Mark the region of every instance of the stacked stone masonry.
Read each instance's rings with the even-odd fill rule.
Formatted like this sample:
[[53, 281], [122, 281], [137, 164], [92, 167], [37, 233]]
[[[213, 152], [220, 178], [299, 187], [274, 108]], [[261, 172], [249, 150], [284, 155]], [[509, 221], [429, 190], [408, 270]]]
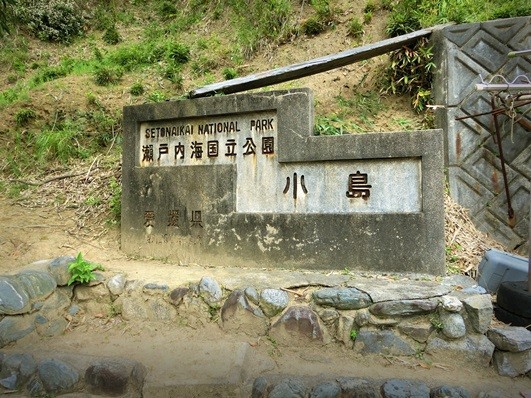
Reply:
[[[122, 273], [106, 278], [100, 275], [88, 285], [66, 286], [68, 265], [75, 258], [62, 256], [48, 263], [47, 270], [24, 271], [14, 275], [0, 277], [0, 342], [2, 347], [31, 333], [52, 337], [65, 332], [68, 320], [87, 315], [110, 314], [131, 321], [178, 322], [195, 328], [216, 321], [226, 333], [241, 333], [252, 336], [268, 336], [281, 345], [342, 344], [364, 355], [377, 354], [397, 356], [425, 356], [436, 360], [439, 355], [455, 357], [456, 361], [487, 367], [492, 363], [500, 375], [513, 376], [528, 374], [531, 369], [531, 332], [524, 328], [504, 326], [491, 327], [494, 312], [491, 297], [470, 278], [462, 276], [409, 278], [400, 275], [374, 276], [357, 276], [340, 286], [326, 287], [307, 286], [290, 289], [267, 288], [259, 290], [252, 286], [243, 286], [239, 289], [227, 290], [211, 277], [205, 276], [197, 283], [184, 286], [175, 286], [128, 279]], [[5, 388], [24, 386], [29, 391], [56, 393], [86, 388], [105, 391], [97, 372], [110, 373], [101, 369], [112, 369], [124, 388], [137, 389], [142, 377], [132, 378], [140, 364], [117, 362], [93, 363], [84, 370], [67, 371], [69, 363], [52, 358], [39, 362], [21, 354], [17, 357], [4, 356], [0, 384]], [[49, 374], [72, 375], [48, 385], [46, 371], [49, 367]]]

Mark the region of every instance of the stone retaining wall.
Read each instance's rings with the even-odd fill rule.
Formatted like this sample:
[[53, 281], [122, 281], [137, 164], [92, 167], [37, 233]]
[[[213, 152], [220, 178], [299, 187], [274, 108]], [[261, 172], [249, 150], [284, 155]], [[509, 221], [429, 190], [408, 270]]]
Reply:
[[[172, 322], [197, 328], [214, 321], [227, 333], [242, 333], [252, 336], [267, 336], [279, 345], [304, 346], [311, 344], [342, 344], [362, 354], [424, 357], [436, 361], [439, 357], [451, 358], [457, 362], [487, 367], [492, 363], [500, 374], [513, 377], [531, 371], [531, 331], [516, 327], [492, 327], [493, 309], [491, 297], [471, 279], [463, 276], [414, 278], [397, 275], [379, 276], [359, 275], [340, 286], [307, 286], [288, 289], [269, 288], [258, 290], [251, 285], [228, 291], [213, 278], [205, 275], [199, 282], [183, 286], [175, 286], [128, 279], [121, 273], [106, 278], [99, 274], [97, 280], [87, 285], [66, 286], [69, 277], [68, 264], [75, 258], [61, 257], [47, 263], [47, 270], [24, 271], [16, 275], [0, 277], [0, 343], [2, 347], [31, 333], [52, 337], [65, 332], [68, 323], [87, 315], [121, 316], [125, 320]], [[0, 384], [4, 385], [11, 375], [3, 374]], [[46, 392], [52, 391], [43, 383]]]

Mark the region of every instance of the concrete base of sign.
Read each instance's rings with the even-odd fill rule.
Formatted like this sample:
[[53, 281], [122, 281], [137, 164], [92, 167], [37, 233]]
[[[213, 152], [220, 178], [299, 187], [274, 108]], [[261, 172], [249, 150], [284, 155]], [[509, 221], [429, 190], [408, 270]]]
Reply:
[[126, 107], [124, 111], [124, 147], [122, 217], [122, 249], [127, 253], [185, 263], [308, 269], [348, 269], [439, 274], [444, 272], [443, 138], [441, 130], [333, 136], [313, 136], [313, 98], [310, 89], [294, 90], [218, 97]]

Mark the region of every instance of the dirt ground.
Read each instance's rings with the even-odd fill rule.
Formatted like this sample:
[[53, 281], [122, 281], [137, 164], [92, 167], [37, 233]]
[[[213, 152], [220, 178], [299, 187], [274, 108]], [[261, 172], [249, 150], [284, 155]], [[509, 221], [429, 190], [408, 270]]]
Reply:
[[[336, 344], [330, 346], [282, 347], [265, 338], [261, 339], [226, 333], [214, 322], [195, 328], [171, 324], [147, 322], [127, 322], [118, 317], [86, 317], [84, 322], [61, 336], [45, 339], [31, 335], [3, 349], [14, 351], [27, 350], [33, 352], [61, 352], [125, 357], [139, 361], [152, 371], [151, 378], [174, 379], [195, 373], [205, 376], [212, 372], [213, 377], [229, 377], [230, 359], [237, 347], [246, 347], [251, 359], [246, 366], [246, 393], [255, 377], [261, 374], [290, 374], [328, 379], [341, 376], [351, 376], [377, 379], [402, 378], [422, 380], [432, 386], [443, 384], [464, 386], [475, 396], [482, 391], [497, 391], [504, 397], [518, 397], [520, 392], [531, 392], [531, 381], [528, 377], [510, 378], [498, 376], [492, 367], [485, 369], [438, 358], [436, 362], [429, 358], [364, 357]], [[76, 230], [76, 217], [73, 210], [61, 208], [38, 208], [24, 207], [10, 199], [0, 198], [0, 274], [14, 273], [30, 263], [62, 255], [74, 255], [81, 250], [87, 259], [104, 265], [106, 276], [122, 272], [129, 278], [153, 282], [163, 282], [173, 286], [185, 280], [198, 280], [205, 275], [222, 275], [234, 270], [195, 266], [185, 267], [148, 259], [130, 259], [120, 251], [118, 229], [111, 229], [96, 239], [80, 238]]]

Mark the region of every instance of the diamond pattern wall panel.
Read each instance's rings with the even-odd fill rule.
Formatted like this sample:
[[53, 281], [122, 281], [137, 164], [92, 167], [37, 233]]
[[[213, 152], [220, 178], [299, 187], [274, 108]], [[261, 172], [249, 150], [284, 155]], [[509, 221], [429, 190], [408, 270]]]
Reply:
[[[479, 229], [487, 233], [510, 249], [517, 248], [522, 254], [527, 255], [529, 219], [531, 164], [531, 132], [528, 127], [531, 123], [531, 104], [520, 107], [517, 116], [526, 121], [514, 124], [509, 110], [498, 117], [506, 166], [511, 203], [515, 213], [515, 220], [508, 221], [507, 200], [498, 146], [495, 140], [492, 114], [478, 115], [491, 112], [491, 93], [477, 91], [476, 84], [483, 82], [500, 82], [499, 74], [510, 83], [520, 75], [524, 75], [531, 80], [531, 63], [527, 57], [508, 58], [509, 51], [531, 50], [531, 16], [472, 24], [458, 25], [445, 28], [441, 36], [440, 49], [447, 58], [441, 61], [441, 68], [435, 82], [446, 90], [433, 90], [440, 97], [435, 99], [437, 104], [445, 104], [445, 117], [437, 116], [447, 129], [447, 162], [450, 193], [454, 200], [469, 210], [471, 217]], [[460, 122], [454, 119], [461, 116], [473, 116]]]
[[493, 73], [502, 67], [507, 60], [507, 47], [489, 34], [482, 30], [479, 30], [472, 39], [467, 42], [462, 48], [463, 53], [485, 68], [488, 72]]
[[473, 118], [466, 119], [458, 121], [454, 118], [468, 115], [464, 113], [457, 108], [450, 108], [447, 113], [448, 119], [447, 126], [448, 161], [448, 166], [461, 165], [473, 154], [477, 151], [478, 146], [485, 145], [485, 143], [492, 138], [490, 132], [486, 129]]

